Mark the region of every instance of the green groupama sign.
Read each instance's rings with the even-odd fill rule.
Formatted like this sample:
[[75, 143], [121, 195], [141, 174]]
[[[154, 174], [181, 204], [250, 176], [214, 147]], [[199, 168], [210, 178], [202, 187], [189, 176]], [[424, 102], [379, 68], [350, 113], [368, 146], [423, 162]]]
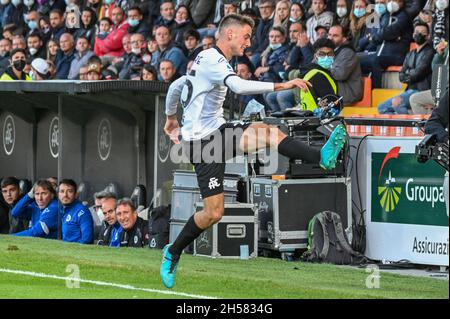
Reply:
[[408, 153], [400, 154], [401, 147], [394, 147], [387, 153], [372, 153], [372, 196], [371, 221], [375, 222], [443, 226], [448, 226], [448, 218], [446, 211], [443, 190], [443, 183], [445, 170], [434, 161], [430, 160], [424, 164], [418, 163], [415, 154]]

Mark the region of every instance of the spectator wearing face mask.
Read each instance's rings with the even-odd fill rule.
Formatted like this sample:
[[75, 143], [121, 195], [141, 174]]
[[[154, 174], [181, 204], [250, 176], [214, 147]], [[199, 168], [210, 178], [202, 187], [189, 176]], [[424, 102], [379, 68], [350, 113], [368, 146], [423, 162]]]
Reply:
[[444, 41], [448, 47], [449, 33], [449, 9], [448, 11], [449, 1], [447, 0], [435, 0], [435, 6], [436, 8], [433, 17], [432, 29], [432, 33], [433, 47], [436, 49]]
[[[355, 43], [355, 48], [358, 53], [358, 56], [362, 56], [373, 53], [377, 50], [377, 45], [372, 38], [373, 35], [378, 33], [381, 27], [379, 23], [371, 23], [364, 26], [365, 31], [363, 35], [359, 37], [359, 41]], [[374, 9], [373, 14], [368, 17], [374, 20], [372, 21], [379, 21], [385, 15], [390, 13], [387, 13], [386, 0], [375, 0]]]
[[405, 4], [405, 0], [389, 0], [386, 6], [388, 13], [383, 15], [380, 20], [380, 28], [378, 32], [370, 36], [370, 41], [374, 43], [377, 47], [377, 54], [361, 55], [361, 67], [364, 74], [371, 74], [373, 86], [375, 88], [381, 88], [381, 83], [382, 73], [388, 66], [401, 66], [409, 50], [412, 39], [413, 28], [412, 21], [404, 9]]
[[145, 64], [151, 62], [151, 55], [147, 51], [147, 44], [145, 40], [143, 35], [139, 33], [134, 33], [136, 34], [131, 35], [131, 48], [132, 52], [127, 57], [124, 61], [121, 71], [119, 73], [119, 79], [130, 79], [132, 74], [138, 74], [144, 65]]
[[32, 81], [31, 77], [27, 73], [23, 72], [26, 65], [26, 50], [19, 48], [17, 49], [13, 49], [10, 56], [10, 65], [2, 75], [0, 78], [0, 80], [10, 81], [13, 80], [21, 80]]
[[43, 43], [42, 35], [37, 31], [34, 32], [28, 35], [27, 40], [27, 45], [29, 53], [29, 58], [32, 62], [35, 58], [41, 58], [45, 59], [46, 57], [46, 49]]
[[[311, 83], [311, 88], [307, 91], [295, 90], [288, 90], [294, 94], [295, 94], [295, 105], [299, 106], [301, 109], [313, 111], [317, 108], [317, 100], [327, 95], [337, 93], [337, 85], [330, 71], [334, 60], [335, 54], [334, 52], [335, 46], [334, 42], [326, 38], [321, 38], [315, 41], [313, 48], [314, 52], [314, 57], [311, 63], [293, 72], [290, 76], [293, 78], [298, 77], [307, 80]], [[278, 108], [285, 109], [284, 105], [280, 104]]]
[[350, 16], [350, 42], [353, 46], [355, 48], [358, 46], [360, 39], [365, 37], [367, 32], [367, 24], [366, 22], [370, 14], [367, 9], [367, 4], [366, 0], [355, 0], [352, 6], [352, 10]]
[[285, 44], [286, 36], [284, 28], [280, 26], [275, 26], [277, 27], [273, 27], [269, 33], [269, 46], [267, 50], [263, 52], [261, 66], [255, 70], [255, 75], [259, 80], [267, 82], [282, 82], [283, 78], [282, 78], [280, 73], [285, 72], [284, 63], [287, 57], [288, 53], [289, 46]]
[[187, 7], [183, 5], [181, 5], [176, 9], [175, 20], [176, 24], [173, 28], [172, 33], [172, 38], [175, 43], [180, 46], [183, 46], [183, 35], [184, 35], [186, 31], [191, 30], [195, 27], [191, 19], [191, 17], [189, 11]]
[[27, 28], [26, 26], [27, 31], [27, 35], [28, 35], [35, 32], [39, 30], [39, 21], [40, 17], [38, 12], [34, 10], [26, 14], [27, 19], [26, 20]]
[[150, 30], [146, 24], [143, 19], [143, 15], [139, 7], [135, 6], [128, 9], [127, 16], [127, 21], [129, 25], [128, 29], [128, 33], [131, 34], [139, 33], [143, 35], [145, 39], [146, 38], [151, 35], [150, 34]]
[[349, 0], [338, 0], [336, 4], [336, 19], [335, 23], [340, 25], [347, 29], [350, 27], [350, 20], [351, 6], [348, 1]]
[[406, 90], [400, 95], [390, 99], [378, 106], [378, 110], [380, 114], [408, 114], [411, 108], [409, 98], [415, 93], [419, 91], [425, 91], [431, 88], [431, 80], [432, 70], [431, 65], [434, 55], [434, 51], [429, 41], [429, 28], [427, 24], [422, 23], [418, 23], [415, 27], [413, 36], [414, 40], [417, 45], [416, 49], [408, 53], [405, 60], [399, 75], [400, 81], [407, 84]]
[[298, 23], [306, 24], [306, 19], [305, 10], [302, 4], [297, 2], [295, 2], [291, 4], [290, 10], [290, 14], [289, 19], [290, 23]]

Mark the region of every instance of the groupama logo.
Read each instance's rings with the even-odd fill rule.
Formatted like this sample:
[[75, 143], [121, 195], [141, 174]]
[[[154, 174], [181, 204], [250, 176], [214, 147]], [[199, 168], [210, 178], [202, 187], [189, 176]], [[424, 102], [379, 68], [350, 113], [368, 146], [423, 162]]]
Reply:
[[400, 196], [402, 191], [401, 187], [396, 186], [396, 180], [394, 176], [393, 178], [390, 169], [388, 178], [383, 181], [382, 176], [383, 170], [388, 161], [399, 158], [400, 147], [393, 147], [387, 154], [383, 160], [380, 171], [378, 181], [378, 194], [380, 197], [380, 204], [385, 212], [390, 212], [394, 211], [400, 199]]

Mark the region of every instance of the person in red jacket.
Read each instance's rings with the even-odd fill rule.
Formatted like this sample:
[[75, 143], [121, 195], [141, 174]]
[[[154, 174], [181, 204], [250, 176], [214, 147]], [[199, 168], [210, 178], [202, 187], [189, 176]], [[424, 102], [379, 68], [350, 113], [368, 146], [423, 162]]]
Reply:
[[111, 31], [104, 39], [96, 38], [94, 51], [99, 57], [105, 56], [118, 57], [122, 56], [125, 52], [123, 48], [122, 41], [123, 37], [127, 34], [127, 32], [129, 25], [127, 22], [123, 9], [119, 7], [115, 7], [112, 12], [112, 20], [114, 24]]

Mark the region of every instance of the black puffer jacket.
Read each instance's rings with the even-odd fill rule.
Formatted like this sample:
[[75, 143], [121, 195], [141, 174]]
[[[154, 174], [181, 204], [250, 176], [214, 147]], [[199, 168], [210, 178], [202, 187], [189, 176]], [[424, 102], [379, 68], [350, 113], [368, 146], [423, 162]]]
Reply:
[[428, 42], [418, 53], [417, 50], [410, 51], [406, 56], [403, 66], [399, 75], [400, 81], [408, 84], [407, 89], [412, 89], [416, 90], [421, 91], [427, 90], [431, 88], [431, 84], [432, 70], [431, 64], [434, 55], [434, 51], [431, 45]]

